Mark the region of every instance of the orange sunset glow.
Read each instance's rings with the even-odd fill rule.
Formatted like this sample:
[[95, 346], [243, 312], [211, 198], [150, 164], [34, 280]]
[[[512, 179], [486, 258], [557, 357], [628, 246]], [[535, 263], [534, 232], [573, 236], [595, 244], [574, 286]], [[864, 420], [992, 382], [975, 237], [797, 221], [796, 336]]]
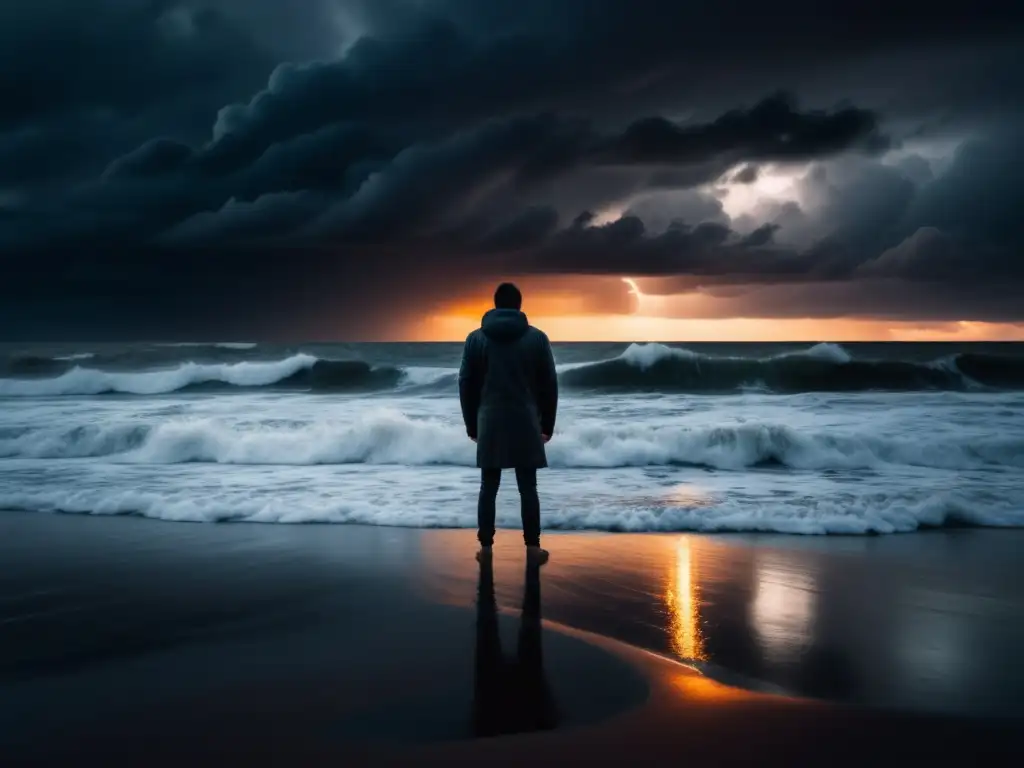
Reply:
[[[622, 342], [681, 341], [714, 342], [769, 341], [777, 342], [818, 340], [845, 341], [1024, 341], [1024, 324], [967, 321], [903, 321], [850, 317], [833, 318], [695, 317], [666, 316], [657, 313], [661, 305], [671, 303], [675, 308], [690, 302], [700, 315], [710, 314], [716, 299], [702, 294], [690, 294], [663, 297], [638, 294], [635, 283], [624, 278], [630, 284], [630, 292], [640, 300], [631, 314], [589, 312], [583, 295], [566, 290], [526, 294], [523, 308], [533, 324], [543, 329], [553, 341], [595, 342], [600, 341]], [[477, 298], [444, 306], [409, 330], [411, 341], [458, 341], [479, 326], [480, 318], [492, 305], [489, 293], [483, 290]]]

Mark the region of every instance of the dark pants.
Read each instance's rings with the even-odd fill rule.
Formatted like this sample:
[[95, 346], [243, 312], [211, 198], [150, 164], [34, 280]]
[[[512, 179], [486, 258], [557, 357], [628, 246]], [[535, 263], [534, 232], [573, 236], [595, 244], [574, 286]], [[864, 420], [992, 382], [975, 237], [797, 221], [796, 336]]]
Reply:
[[[540, 546], [540, 508], [537, 490], [536, 468], [517, 468], [515, 472], [521, 505], [521, 513], [524, 539], [526, 546]], [[501, 470], [486, 468], [481, 470], [481, 484], [478, 502], [478, 538], [481, 546], [492, 546], [495, 532], [496, 498], [500, 486]]]

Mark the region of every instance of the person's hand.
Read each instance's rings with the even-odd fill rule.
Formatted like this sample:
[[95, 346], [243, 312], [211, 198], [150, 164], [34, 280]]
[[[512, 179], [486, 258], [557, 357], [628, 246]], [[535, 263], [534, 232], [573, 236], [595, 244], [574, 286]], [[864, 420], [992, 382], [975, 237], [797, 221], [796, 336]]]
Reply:
[[549, 442], [551, 438], [551, 435], [546, 434], [542, 434], [542, 439], [545, 444]]

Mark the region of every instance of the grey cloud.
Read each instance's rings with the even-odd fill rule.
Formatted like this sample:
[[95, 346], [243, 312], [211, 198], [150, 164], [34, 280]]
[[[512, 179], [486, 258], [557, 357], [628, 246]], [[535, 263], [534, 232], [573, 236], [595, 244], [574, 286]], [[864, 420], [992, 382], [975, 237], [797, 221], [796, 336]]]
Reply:
[[722, 224], [729, 224], [729, 218], [724, 212], [721, 201], [705, 192], [693, 189], [677, 189], [645, 195], [631, 202], [624, 215], [636, 216], [643, 221], [648, 231], [659, 232], [666, 230], [676, 221], [687, 222], [716, 222]]
[[752, 164], [744, 166], [729, 178], [732, 183], [747, 184], [755, 182], [759, 176], [759, 166]]

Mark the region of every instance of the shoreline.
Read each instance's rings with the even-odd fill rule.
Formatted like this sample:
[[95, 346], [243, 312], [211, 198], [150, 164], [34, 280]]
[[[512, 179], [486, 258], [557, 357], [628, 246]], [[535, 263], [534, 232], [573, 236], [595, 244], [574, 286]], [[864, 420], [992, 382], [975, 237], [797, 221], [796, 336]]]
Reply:
[[[761, 529], [695, 530], [615, 530], [600, 528], [569, 529], [543, 527], [543, 514], [542, 510], [542, 535], [547, 536], [689, 536], [718, 539], [741, 544], [757, 545], [752, 539], [760, 538], [776, 540], [849, 540], [899, 538], [976, 531], [1024, 531], [1024, 522], [1018, 525], [973, 523], [958, 521], [936, 525], [924, 525], [914, 530], [895, 530], [884, 532], [869, 530], [862, 532], [836, 531], [789, 532]], [[359, 521], [317, 520], [266, 520], [239, 518], [209, 519], [169, 518], [132, 512], [100, 512], [46, 509], [0, 508], [0, 515], [33, 515], [103, 519], [131, 519], [170, 525], [278, 527], [385, 529], [429, 532], [434, 531], [458, 531], [474, 533], [476, 527], [451, 525], [414, 526], [391, 523], [371, 524]], [[497, 532], [514, 533], [520, 529], [514, 524], [504, 524], [499, 517], [496, 527]]]

